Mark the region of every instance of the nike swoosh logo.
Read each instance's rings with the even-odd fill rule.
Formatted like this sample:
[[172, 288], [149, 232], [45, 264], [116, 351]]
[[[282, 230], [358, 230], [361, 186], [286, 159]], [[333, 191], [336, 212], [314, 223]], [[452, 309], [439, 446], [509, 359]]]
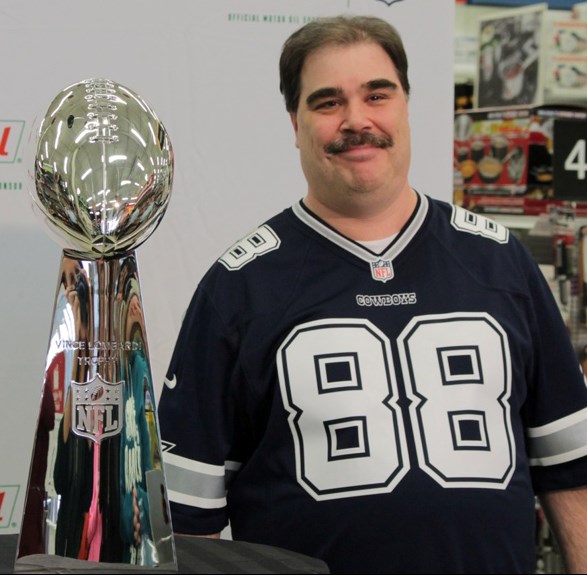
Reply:
[[175, 388], [177, 383], [177, 379], [175, 375], [171, 378], [173, 379], [169, 379], [166, 377], [164, 378], [164, 382], [166, 386], [170, 389], [174, 389]]

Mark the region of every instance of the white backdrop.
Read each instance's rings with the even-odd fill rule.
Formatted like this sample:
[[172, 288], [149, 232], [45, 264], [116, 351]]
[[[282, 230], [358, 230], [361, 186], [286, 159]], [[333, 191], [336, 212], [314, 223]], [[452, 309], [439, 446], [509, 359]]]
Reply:
[[38, 409], [61, 251], [33, 214], [28, 188], [27, 143], [34, 120], [43, 116], [54, 96], [68, 85], [87, 78], [106, 77], [129, 87], [147, 100], [165, 125], [175, 150], [176, 165], [173, 192], [166, 215], [156, 232], [137, 250], [152, 370], [158, 394], [183, 314], [198, 281], [210, 264], [230, 245], [268, 217], [297, 201], [306, 192], [292, 131], [278, 87], [278, 61], [281, 45], [287, 36], [311, 17], [341, 13], [371, 14], [386, 18], [402, 32], [409, 57], [412, 92], [410, 107], [413, 141], [412, 184], [423, 193], [449, 201], [452, 196], [453, 60], [454, 0], [167, 0], [50, 0], [0, 0], [0, 53], [3, 57], [0, 78], [0, 392], [0, 534], [19, 532]]

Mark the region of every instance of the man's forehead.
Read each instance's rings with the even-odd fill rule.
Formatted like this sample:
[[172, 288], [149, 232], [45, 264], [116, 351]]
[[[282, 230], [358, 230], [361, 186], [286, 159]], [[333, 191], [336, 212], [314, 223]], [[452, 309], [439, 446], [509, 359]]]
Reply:
[[398, 74], [392, 59], [382, 47], [373, 43], [361, 43], [348, 45], [329, 45], [322, 47], [308, 55], [301, 70], [300, 78], [302, 87], [312, 90], [324, 87], [342, 88], [345, 83], [368, 89], [370, 82], [385, 78], [392, 82], [398, 83]]
[[[306, 103], [310, 104], [314, 101], [324, 98], [337, 97], [344, 97], [345, 93], [345, 89], [340, 86], [324, 86], [316, 89], [307, 94], [305, 99]], [[378, 78], [361, 83], [358, 87], [359, 90], [367, 93], [378, 90], [383, 90], [387, 89], [394, 90], [398, 88], [399, 84], [397, 82], [387, 78]]]

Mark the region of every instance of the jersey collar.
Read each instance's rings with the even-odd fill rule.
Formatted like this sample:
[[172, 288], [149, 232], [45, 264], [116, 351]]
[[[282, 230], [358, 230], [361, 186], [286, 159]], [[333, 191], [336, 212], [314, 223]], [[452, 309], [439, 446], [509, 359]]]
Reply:
[[409, 219], [385, 251], [380, 254], [376, 254], [366, 247], [344, 236], [309, 210], [301, 200], [292, 206], [293, 213], [305, 224], [324, 237], [341, 248], [370, 264], [382, 260], [393, 260], [407, 247], [422, 225], [429, 209], [429, 201], [427, 196], [416, 192], [418, 197], [416, 208]]

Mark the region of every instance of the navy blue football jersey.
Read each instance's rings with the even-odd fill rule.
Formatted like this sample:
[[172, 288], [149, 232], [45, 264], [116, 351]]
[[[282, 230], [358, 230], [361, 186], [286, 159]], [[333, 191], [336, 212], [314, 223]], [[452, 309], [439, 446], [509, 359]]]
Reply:
[[525, 247], [505, 227], [485, 217], [420, 194], [417, 208], [406, 225], [380, 255], [341, 235], [298, 203], [271, 219], [226, 251], [202, 279], [187, 310], [170, 364], [158, 411], [174, 530], [185, 533], [207, 534], [221, 531], [230, 522], [233, 539], [278, 546], [323, 559], [335, 573], [530, 573], [535, 569], [535, 493], [587, 484], [587, 387], [565, 325], [546, 280]]

